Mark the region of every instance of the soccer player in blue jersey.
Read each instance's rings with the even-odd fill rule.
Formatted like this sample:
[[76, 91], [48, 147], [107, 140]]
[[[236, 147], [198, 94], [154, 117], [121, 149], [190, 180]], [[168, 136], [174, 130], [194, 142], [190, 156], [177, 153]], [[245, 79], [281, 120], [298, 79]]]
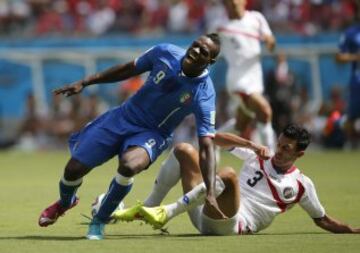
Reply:
[[84, 176], [93, 169], [117, 155], [119, 160], [119, 167], [99, 210], [90, 223], [87, 238], [93, 240], [103, 239], [105, 225], [114, 210], [131, 189], [134, 176], [149, 167], [168, 146], [174, 130], [187, 115], [193, 113], [196, 119], [199, 148], [200, 165], [204, 181], [207, 188], [207, 202], [213, 207], [214, 211], [225, 217], [219, 208], [214, 194], [215, 180], [215, 162], [213, 142], [215, 119], [215, 91], [209, 75], [208, 67], [215, 62], [220, 50], [220, 42], [217, 34], [207, 34], [196, 39], [187, 50], [181, 48], [171, 44], [161, 44], [153, 47], [138, 58], [126, 64], [115, 66], [103, 72], [98, 73], [54, 91], [55, 95], [62, 94], [69, 96], [80, 93], [85, 87], [93, 84], [117, 82], [146, 72], [150, 72], [146, 82], [140, 90], [121, 105], [110, 110], [88, 124], [80, 131], [72, 135], [69, 139], [71, 157], [65, 168], [63, 176], [60, 181], [60, 199], [51, 205], [42, 212], [39, 219], [39, 225], [45, 227], [56, 222], [57, 218], [78, 203], [76, 192], [82, 182]]
[[356, 119], [360, 118], [360, 22], [354, 25], [347, 29], [341, 37], [339, 45], [339, 51], [336, 55], [336, 60], [340, 63], [351, 63], [351, 73], [349, 89], [349, 97], [348, 104], [347, 119], [345, 123], [344, 128], [350, 141], [351, 141], [355, 144], [358, 137], [354, 125]]

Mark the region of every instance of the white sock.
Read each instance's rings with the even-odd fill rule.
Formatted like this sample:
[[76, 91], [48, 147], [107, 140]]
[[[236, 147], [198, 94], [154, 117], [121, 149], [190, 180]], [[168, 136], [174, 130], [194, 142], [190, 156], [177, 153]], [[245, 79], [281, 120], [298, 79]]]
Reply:
[[[167, 216], [169, 220], [174, 217], [199, 205], [203, 204], [205, 200], [206, 194], [206, 188], [205, 183], [201, 183], [195, 187], [190, 191], [177, 200], [176, 202], [168, 205], [165, 205]], [[217, 175], [216, 180], [215, 189], [215, 193], [216, 197], [220, 195], [223, 191], [225, 188], [225, 186], [222, 180]]]
[[174, 154], [173, 150], [172, 148], [167, 158], [163, 162], [161, 166], [160, 170], [153, 186], [152, 192], [150, 194], [144, 202], [144, 206], [153, 207], [151, 206], [156, 206], [160, 205], [160, 204], [172, 187], [174, 187], [180, 179], [180, 165]]
[[117, 173], [115, 177], [115, 180], [119, 185], [126, 186], [133, 184], [134, 180], [134, 178], [132, 177], [126, 177], [118, 173]]
[[264, 124], [262, 123], [257, 123], [257, 128], [259, 132], [263, 145], [265, 145], [272, 151], [276, 150], [275, 149], [275, 133], [272, 127], [271, 122], [269, 122]]
[[83, 180], [83, 178], [80, 178], [74, 181], [70, 181], [66, 180], [63, 176], [61, 179], [61, 181], [62, 183], [67, 186], [78, 186], [82, 184]]

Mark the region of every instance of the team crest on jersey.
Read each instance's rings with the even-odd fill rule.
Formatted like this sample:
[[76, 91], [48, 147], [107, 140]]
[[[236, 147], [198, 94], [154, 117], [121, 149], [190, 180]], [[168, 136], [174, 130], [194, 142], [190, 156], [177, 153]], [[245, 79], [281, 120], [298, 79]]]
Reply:
[[183, 104], [189, 104], [191, 100], [191, 94], [187, 92], [183, 93], [180, 97], [180, 102]]
[[285, 187], [283, 191], [283, 195], [285, 199], [292, 199], [290, 198], [294, 197], [295, 193], [293, 188], [289, 187]]
[[156, 144], [156, 143], [155, 139], [150, 139], [144, 144], [149, 148], [153, 148]]

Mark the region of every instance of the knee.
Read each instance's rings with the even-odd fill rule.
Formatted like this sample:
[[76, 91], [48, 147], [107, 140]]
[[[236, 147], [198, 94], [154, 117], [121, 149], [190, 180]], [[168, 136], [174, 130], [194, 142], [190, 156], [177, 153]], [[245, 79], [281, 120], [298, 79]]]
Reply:
[[118, 167], [118, 172], [122, 175], [127, 177], [131, 177], [138, 173], [136, 168], [137, 166], [132, 162], [128, 160], [122, 159], [120, 162], [119, 169]]
[[148, 167], [140, 160], [142, 159], [130, 159], [127, 157], [122, 157], [122, 159], [120, 161], [120, 166], [119, 164], [118, 172], [122, 175], [126, 177], [131, 177], [141, 172], [141, 171], [146, 169]]
[[224, 167], [218, 174], [219, 176], [222, 180], [226, 186], [227, 187], [232, 185], [234, 186], [238, 184], [238, 176], [235, 170], [231, 167]]
[[272, 110], [269, 104], [265, 104], [261, 106], [261, 109], [258, 115], [258, 120], [264, 124], [272, 121]]
[[174, 149], [174, 154], [178, 161], [186, 160], [190, 160], [189, 159], [193, 154], [197, 152], [197, 151], [191, 144], [185, 143], [180, 143], [176, 145]]
[[78, 161], [74, 159], [70, 159], [65, 168], [64, 174], [64, 178], [67, 180], [72, 181], [79, 179], [86, 175], [90, 170], [91, 169], [87, 167]]

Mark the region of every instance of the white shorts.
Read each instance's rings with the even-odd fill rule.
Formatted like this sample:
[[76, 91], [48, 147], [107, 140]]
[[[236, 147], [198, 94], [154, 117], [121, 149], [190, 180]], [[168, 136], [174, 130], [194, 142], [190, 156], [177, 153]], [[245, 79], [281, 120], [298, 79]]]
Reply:
[[230, 218], [222, 220], [218, 219], [213, 219], [203, 214], [203, 205], [189, 211], [189, 215], [191, 220], [193, 224], [198, 230], [201, 234], [206, 235], [233, 235], [250, 234], [251, 232], [249, 228], [245, 219], [238, 213], [234, 216]]
[[229, 68], [226, 78], [226, 84], [227, 90], [230, 94], [235, 93], [242, 93], [248, 95], [255, 93], [259, 93], [261, 94], [264, 92], [263, 77], [261, 70], [257, 71], [252, 71], [243, 73], [236, 68]]

